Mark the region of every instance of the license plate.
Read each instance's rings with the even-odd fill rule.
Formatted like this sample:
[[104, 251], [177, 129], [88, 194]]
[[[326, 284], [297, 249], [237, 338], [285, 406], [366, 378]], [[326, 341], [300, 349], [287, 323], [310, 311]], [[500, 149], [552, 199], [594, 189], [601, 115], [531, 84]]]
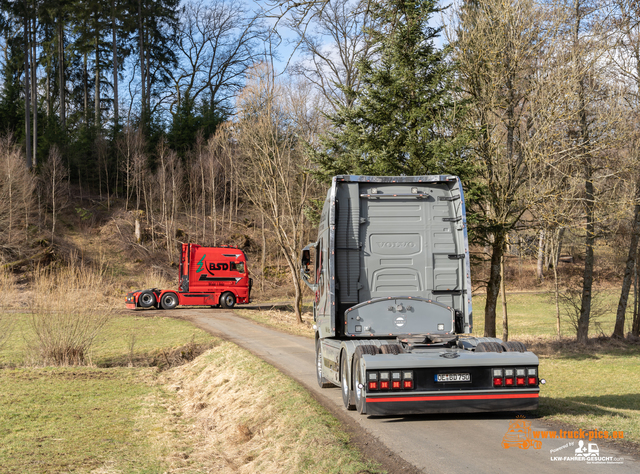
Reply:
[[436, 382], [471, 382], [471, 378], [470, 374], [466, 373], [459, 373], [455, 374], [436, 374], [435, 379]]

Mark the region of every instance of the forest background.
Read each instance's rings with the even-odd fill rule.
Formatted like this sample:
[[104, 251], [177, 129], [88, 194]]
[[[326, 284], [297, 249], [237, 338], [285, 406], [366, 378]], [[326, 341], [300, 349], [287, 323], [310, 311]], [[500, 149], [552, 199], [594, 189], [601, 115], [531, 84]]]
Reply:
[[[638, 113], [640, 76], [640, 5], [634, 0], [585, 1], [479, 0], [442, 5], [432, 0], [268, 0], [254, 4], [231, 0], [189, 1], [166, 0], [0, 1], [0, 264], [27, 286], [37, 266], [62, 266], [86, 254], [83, 245], [72, 235], [78, 230], [101, 238], [125, 257], [126, 265], [109, 269], [126, 277], [155, 268], [171, 276], [181, 242], [238, 245], [248, 251], [259, 297], [293, 296], [298, 320], [303, 293], [298, 278], [299, 251], [313, 237], [329, 176], [341, 173], [397, 175], [456, 174], [463, 178], [474, 261], [474, 285], [486, 294], [484, 334], [495, 337], [499, 298], [503, 294], [503, 335], [508, 335], [504, 280], [519, 289], [553, 291], [560, 335], [560, 309], [569, 307], [578, 342], [586, 343], [597, 308], [597, 291], [607, 284], [620, 291], [613, 337], [639, 337], [637, 260], [640, 231], [640, 178]], [[531, 265], [531, 278], [514, 271], [514, 266]]]

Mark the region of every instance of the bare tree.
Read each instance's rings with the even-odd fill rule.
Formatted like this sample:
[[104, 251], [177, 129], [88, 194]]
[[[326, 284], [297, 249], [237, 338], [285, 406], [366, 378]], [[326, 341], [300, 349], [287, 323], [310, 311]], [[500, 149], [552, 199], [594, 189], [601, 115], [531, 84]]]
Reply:
[[304, 210], [314, 184], [306, 169], [309, 164], [302, 148], [306, 132], [300, 129], [294, 118], [305, 114], [291, 112], [296, 101], [283, 85], [275, 80], [272, 69], [263, 63], [252, 70], [249, 81], [238, 100], [238, 122], [234, 126], [231, 134], [237, 145], [238, 152], [234, 160], [235, 167], [243, 178], [239, 183], [245, 195], [271, 225], [275, 234], [275, 239], [285, 258], [295, 290], [295, 311], [297, 319], [301, 323], [301, 287], [298, 275], [299, 254], [307, 225]]
[[332, 0], [326, 3], [319, 2], [310, 6], [311, 24], [307, 26], [302, 23], [296, 14], [287, 22], [298, 36], [299, 47], [304, 59], [294, 64], [292, 68], [293, 74], [303, 76], [317, 88], [333, 111], [337, 111], [339, 105], [352, 106], [353, 97], [344, 93], [345, 90], [356, 92], [359, 90], [359, 76], [357, 66], [358, 61], [373, 54], [374, 48], [367, 37], [366, 30], [372, 21], [369, 12], [369, 0]]
[[51, 232], [51, 241], [54, 242], [57, 213], [66, 206], [68, 199], [68, 179], [67, 169], [62, 161], [62, 156], [56, 145], [51, 147], [48, 158], [43, 167], [41, 176], [43, 193], [46, 200], [50, 207], [52, 219]]
[[542, 93], [550, 86], [547, 74], [541, 73], [540, 69], [546, 58], [555, 54], [553, 41], [554, 26], [546, 12], [531, 0], [507, 2], [488, 0], [483, 2], [464, 3], [455, 12], [452, 29], [448, 31], [450, 40], [455, 46], [454, 55], [459, 65], [460, 85], [471, 103], [469, 118], [472, 126], [478, 130], [475, 151], [481, 180], [485, 188], [484, 198], [474, 211], [479, 218], [478, 235], [483, 236], [491, 252], [490, 274], [487, 284], [487, 299], [485, 309], [485, 336], [496, 337], [496, 310], [501, 281], [501, 264], [508, 234], [535, 199], [528, 184], [539, 162], [536, 151], [545, 140], [554, 114], [553, 97]]
[[638, 245], [640, 240], [640, 155], [638, 151], [640, 143], [640, 131], [636, 126], [640, 107], [640, 26], [637, 20], [640, 6], [636, 0], [617, 0], [611, 3], [610, 19], [616, 47], [611, 49], [609, 57], [622, 77], [625, 88], [625, 96], [629, 109], [629, 119], [625, 122], [631, 125], [628, 151], [630, 160], [630, 179], [633, 183], [635, 190], [633, 202], [633, 213], [630, 243], [616, 316], [616, 320], [612, 337], [623, 338], [626, 313], [629, 293], [633, 277], [634, 270], [637, 266]]
[[241, 3], [235, 0], [215, 0], [208, 4], [200, 0], [188, 2], [184, 5], [180, 20], [176, 46], [180, 54], [178, 66], [171, 74], [175, 91], [170, 109], [172, 113], [176, 113], [182, 101], [207, 100], [211, 110], [227, 110], [229, 106], [228, 102], [241, 89], [247, 68], [258, 59], [260, 43], [266, 38], [266, 31], [258, 15], [253, 14]]
[[158, 197], [157, 203], [161, 206], [161, 215], [159, 220], [163, 224], [165, 231], [166, 246], [169, 258], [172, 262], [175, 255], [175, 224], [179, 208], [180, 197], [182, 193], [183, 179], [183, 169], [179, 158], [176, 152], [169, 149], [165, 141], [161, 140], [158, 146], [157, 152], [158, 166], [155, 177], [155, 186], [153, 186], [153, 195]]
[[28, 223], [28, 218], [33, 206], [33, 193], [35, 185], [33, 176], [29, 171], [23, 156], [18, 147], [14, 144], [12, 135], [0, 138], [0, 204], [0, 254], [7, 253], [12, 254], [17, 252], [20, 244], [26, 236], [26, 227]]

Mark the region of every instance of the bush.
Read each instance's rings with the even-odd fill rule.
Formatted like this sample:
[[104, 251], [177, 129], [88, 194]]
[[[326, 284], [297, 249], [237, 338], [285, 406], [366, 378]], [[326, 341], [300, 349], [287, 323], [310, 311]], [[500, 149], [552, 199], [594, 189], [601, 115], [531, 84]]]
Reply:
[[108, 283], [103, 271], [90, 268], [82, 264], [78, 265], [72, 264], [61, 269], [40, 269], [35, 272], [32, 295], [29, 304], [30, 318], [29, 322], [33, 335], [28, 344], [33, 362], [48, 365], [85, 365], [90, 363], [90, 349], [99, 332], [109, 320], [113, 307], [113, 300], [108, 297]]

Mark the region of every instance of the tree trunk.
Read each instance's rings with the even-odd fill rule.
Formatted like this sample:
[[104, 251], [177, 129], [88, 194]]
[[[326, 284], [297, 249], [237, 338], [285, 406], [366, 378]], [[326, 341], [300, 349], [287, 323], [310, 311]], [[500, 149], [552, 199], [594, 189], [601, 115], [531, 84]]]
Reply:
[[266, 264], [266, 243], [265, 226], [264, 213], [261, 213], [262, 219], [262, 244], [261, 267], [262, 275], [261, 286], [261, 290], [264, 295], [265, 276]]
[[146, 104], [145, 77], [144, 44], [143, 24], [142, 9], [142, 0], [138, 0], [138, 24], [139, 32], [138, 30], [139, 40], [139, 59], [140, 63], [141, 91], [141, 112], [142, 122], [144, 126], [144, 118], [146, 114], [145, 106]]
[[101, 116], [100, 109], [100, 78], [99, 55], [99, 42], [96, 36], [95, 43], [95, 88], [94, 103], [95, 113], [94, 124], [99, 131], [100, 127]]
[[27, 166], [31, 169], [33, 165], [32, 156], [31, 130], [30, 109], [30, 89], [31, 87], [29, 70], [30, 54], [28, 28], [28, 19], [25, 11], [24, 30], [24, 34], [25, 48], [24, 52], [25, 56], [24, 67], [25, 74], [24, 85], [25, 107], [25, 134], [26, 160]]
[[83, 54], [83, 78], [84, 108], [83, 113], [85, 126], [88, 126], [88, 77], [87, 58], [87, 54], [85, 51]]
[[539, 233], [538, 255], [537, 258], [537, 276], [538, 280], [543, 281], [544, 279], [544, 254], [545, 236], [545, 232], [542, 228]]
[[507, 304], [505, 284], [504, 258], [504, 253], [501, 258], [500, 264], [501, 282], [501, 296], [502, 300], [503, 320], [503, 325], [502, 338], [506, 343], [508, 340], [508, 319]]
[[622, 288], [616, 315], [616, 320], [614, 330], [611, 337], [622, 339], [624, 336], [624, 326], [628, 300], [628, 296], [632, 281], [633, 271], [636, 265], [636, 259], [638, 243], [640, 239], [640, 182], [636, 189], [636, 204], [634, 208], [634, 217], [631, 236], [631, 241], [623, 279]]
[[117, 44], [117, 31], [116, 27], [115, 4], [115, 0], [112, 0], [112, 40], [113, 62], [113, 73], [114, 115], [114, 133], [116, 133], [118, 129], [119, 117], [119, 108], [118, 85], [118, 67]]
[[37, 51], [36, 44], [36, 2], [34, 0], [33, 11], [33, 25], [31, 29], [31, 91], [32, 89], [31, 98], [33, 113], [33, 147], [32, 152], [33, 162], [33, 166], [37, 166], [37, 142], [38, 120], [37, 86], [37, 75], [36, 52]]
[[634, 268], [634, 306], [632, 327], [631, 334], [637, 338], [640, 334], [640, 315], [639, 306], [640, 302], [638, 296], [638, 279], [639, 275], [637, 263], [638, 263], [638, 249], [636, 249], [636, 265]]
[[594, 208], [594, 187], [591, 178], [591, 169], [589, 163], [585, 167], [586, 180], [585, 186], [586, 233], [585, 244], [586, 249], [585, 262], [583, 277], [583, 285], [581, 307], [578, 321], [577, 336], [578, 342], [584, 344], [588, 342], [588, 335], [590, 316], [593, 280], [594, 255], [595, 231]]
[[490, 274], [487, 290], [485, 310], [485, 320], [484, 337], [496, 337], [496, 315], [497, 301], [500, 290], [501, 277], [500, 264], [502, 258], [504, 246], [504, 234], [499, 232], [494, 235], [494, 241], [492, 245], [492, 252]]
[[66, 90], [65, 83], [64, 60], [64, 31], [63, 18], [61, 14], [58, 20], [58, 40], [59, 84], [60, 115], [63, 133], [66, 131], [66, 98], [65, 94]]

